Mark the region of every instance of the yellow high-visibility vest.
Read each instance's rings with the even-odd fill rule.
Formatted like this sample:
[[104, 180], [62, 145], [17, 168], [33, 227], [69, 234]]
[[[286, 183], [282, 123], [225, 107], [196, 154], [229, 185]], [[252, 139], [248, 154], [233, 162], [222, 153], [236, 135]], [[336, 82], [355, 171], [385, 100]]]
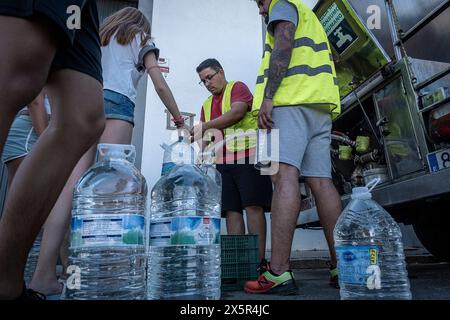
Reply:
[[[256, 132], [257, 128], [257, 119], [255, 115], [248, 111], [245, 116], [241, 121], [230, 127], [224, 130], [224, 139], [232, 135], [241, 133], [246, 132]], [[236, 139], [234, 139], [226, 143], [226, 149], [231, 152], [241, 151], [253, 148], [256, 146], [256, 136], [246, 136]], [[236, 82], [232, 81], [227, 84], [224, 92], [222, 102], [221, 110], [223, 115], [231, 110], [231, 95], [233, 87]], [[212, 102], [213, 96], [211, 96], [203, 103], [203, 109], [206, 123], [211, 120], [211, 116]]]
[[[326, 33], [314, 12], [299, 0], [287, 0], [297, 8], [299, 22], [296, 30], [293, 50], [289, 66], [286, 74], [273, 98], [273, 107], [279, 107], [297, 105], [306, 105], [323, 109], [331, 113], [334, 120], [341, 111], [339, 90], [335, 68], [330, 47]], [[259, 112], [264, 96], [265, 89], [267, 84], [271, 53], [274, 47], [274, 37], [267, 31], [264, 56], [260, 67], [254, 94], [253, 107], [253, 112]], [[274, 6], [279, 0], [273, 0], [269, 8], [269, 17]]]

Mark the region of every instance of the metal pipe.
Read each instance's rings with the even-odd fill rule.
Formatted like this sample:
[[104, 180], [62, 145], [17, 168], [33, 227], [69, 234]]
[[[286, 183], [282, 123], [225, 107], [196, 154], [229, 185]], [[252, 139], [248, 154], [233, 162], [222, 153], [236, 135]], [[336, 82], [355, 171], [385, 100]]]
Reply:
[[[401, 37], [401, 41], [405, 42], [407, 41], [421, 30], [432, 21], [442, 13], [449, 7], [450, 7], [450, 0], [445, 0], [440, 4], [432, 11], [420, 21], [410, 29]], [[399, 45], [400, 44], [400, 40], [398, 40], [395, 44], [395, 45]]]
[[370, 162], [377, 162], [379, 159], [379, 151], [380, 150], [376, 149], [371, 152], [358, 157], [359, 162], [363, 164]]
[[335, 140], [351, 146], [354, 147], [356, 147], [356, 142], [352, 141], [352, 140], [338, 135], [332, 134], [331, 137], [332, 140]]
[[[370, 92], [384, 81], [383, 75], [379, 74], [376, 77], [372, 78], [365, 82], [366, 85], [363, 86], [363, 85], [353, 91], [357, 92], [359, 97], [363, 97], [367, 94], [372, 93]], [[353, 95], [352, 94], [348, 94], [341, 102], [342, 108], [344, 110], [351, 106], [355, 103], [357, 102], [357, 98]]]
[[436, 81], [450, 74], [450, 67], [449, 67], [438, 73], [416, 85], [415, 84], [415, 89], [418, 90], [422, 89], [427, 86]]
[[401, 48], [400, 47], [401, 43], [399, 35], [399, 31], [395, 22], [393, 9], [394, 11], [394, 5], [391, 0], [387, 0], [385, 1], [386, 7], [386, 9], [388, 20], [390, 31], [394, 48], [395, 57], [397, 61], [400, 61], [402, 58]]

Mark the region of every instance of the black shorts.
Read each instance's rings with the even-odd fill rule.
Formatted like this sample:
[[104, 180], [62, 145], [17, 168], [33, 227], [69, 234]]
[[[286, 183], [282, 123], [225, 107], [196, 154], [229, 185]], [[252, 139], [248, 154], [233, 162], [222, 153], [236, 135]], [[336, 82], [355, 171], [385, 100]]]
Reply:
[[[46, 19], [51, 22], [54, 27], [55, 33], [61, 41], [52, 64], [51, 71], [55, 71], [65, 69], [71, 69], [91, 76], [102, 83], [101, 51], [101, 47], [99, 35], [99, 20], [96, 2], [95, 0], [0, 0], [0, 15], [11, 16], [23, 18], [38, 17]], [[77, 21], [72, 19], [74, 11], [67, 10], [72, 5], [78, 6], [81, 10], [80, 25], [80, 29], [69, 28], [72, 24], [67, 22]]]
[[272, 185], [270, 177], [261, 175], [259, 171], [251, 164], [217, 164], [217, 170], [221, 173], [222, 179], [222, 217], [228, 211], [233, 211], [243, 213], [243, 209], [250, 206], [256, 206], [263, 207], [264, 212], [270, 212], [271, 208], [272, 194]]

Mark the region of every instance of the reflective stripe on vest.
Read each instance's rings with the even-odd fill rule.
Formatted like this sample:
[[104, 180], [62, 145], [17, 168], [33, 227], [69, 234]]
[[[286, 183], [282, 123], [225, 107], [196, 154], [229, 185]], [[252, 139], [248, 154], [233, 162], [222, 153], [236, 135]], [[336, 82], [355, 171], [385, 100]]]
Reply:
[[[299, 23], [296, 30], [294, 44], [290, 63], [286, 74], [273, 98], [273, 103], [275, 107], [294, 105], [317, 105], [331, 113], [334, 119], [340, 112], [340, 99], [336, 73], [327, 36], [316, 15], [304, 4], [299, 0], [287, 0], [297, 8]], [[274, 37], [267, 31], [264, 55], [257, 78], [252, 111], [258, 113], [262, 103], [269, 73], [270, 59], [274, 44]], [[273, 0], [269, 9], [269, 16], [274, 8], [273, 7], [279, 0]]]
[[[257, 119], [252, 112], [247, 112], [243, 119], [236, 124], [224, 130], [224, 139], [233, 135], [245, 132], [255, 133], [257, 128]], [[241, 151], [253, 148], [256, 146], [256, 136], [252, 135], [251, 137], [243, 137], [230, 141], [226, 143], [226, 149], [231, 152]], [[232, 88], [234, 87], [235, 81], [230, 81], [227, 85], [223, 94], [221, 110], [223, 115], [227, 112], [231, 111], [231, 98]], [[213, 96], [211, 96], [203, 103], [203, 110], [205, 118], [205, 122], [211, 121], [211, 113]]]
[[[310, 76], [315, 76], [321, 73], [327, 73], [332, 74], [332, 67], [328, 65], [320, 66], [316, 68], [313, 68], [307, 65], [301, 65], [288, 69], [285, 77], [287, 77], [299, 74], [304, 74]], [[264, 71], [264, 75], [259, 76], [257, 79], [257, 84], [264, 83], [265, 78], [267, 78], [269, 70], [267, 69], [265, 70]]]
[[[327, 42], [324, 42], [317, 44], [311, 39], [307, 37], [305, 37], [298, 39], [294, 40], [294, 43], [293, 48], [297, 48], [300, 47], [305, 46], [309, 47], [316, 52], [324, 50], [328, 50], [328, 46]], [[267, 51], [272, 52], [272, 48], [269, 44], [265, 44], [265, 51]]]

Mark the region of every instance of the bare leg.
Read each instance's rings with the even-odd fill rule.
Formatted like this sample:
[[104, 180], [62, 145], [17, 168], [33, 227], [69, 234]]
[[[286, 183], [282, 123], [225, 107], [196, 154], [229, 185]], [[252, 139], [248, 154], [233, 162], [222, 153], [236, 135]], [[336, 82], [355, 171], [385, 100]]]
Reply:
[[0, 39], [2, 39], [2, 45], [0, 48], [0, 87], [2, 90], [2, 98], [0, 102], [0, 153], [1, 153], [12, 122], [19, 109], [29, 103], [38, 95], [44, 85], [47, 78], [51, 63], [56, 52], [57, 42], [51, 36], [50, 26], [46, 22], [35, 19], [29, 20], [0, 15]]
[[298, 177], [299, 179], [299, 172], [297, 168], [280, 162], [279, 172], [271, 178], [274, 186], [272, 205], [272, 228], [271, 241], [272, 245], [271, 260], [271, 270], [278, 275], [290, 269], [290, 258], [292, 242], [297, 220], [300, 210], [300, 195]]
[[266, 239], [266, 218], [262, 207], [252, 206], [245, 208], [247, 214], [247, 218], [249, 234], [253, 234], [258, 235], [259, 247], [259, 260], [265, 259]]
[[62, 268], [61, 279], [66, 279], [67, 270], [69, 265], [69, 256], [70, 236], [70, 228], [68, 228], [65, 235], [59, 251], [59, 256], [61, 260]]
[[[101, 83], [89, 76], [72, 70], [61, 70], [51, 75], [49, 83], [49, 94], [53, 105], [52, 120], [18, 170], [11, 186], [11, 191], [7, 199], [3, 217], [0, 223], [0, 291], [0, 298], [12, 298], [19, 295], [22, 288], [23, 273], [28, 253], [36, 236], [51, 210], [77, 162], [81, 157], [99, 137], [104, 128], [103, 100]], [[14, 28], [7, 26], [8, 31]], [[25, 48], [28, 53], [30, 48]]]
[[[0, 119], [0, 155], [2, 154], [3, 150], [4, 144], [8, 135], [10, 127], [11, 127], [13, 121], [16, 114], [19, 110], [19, 108], [15, 107], [15, 103], [13, 102], [14, 104], [7, 105], [7, 106], [0, 102], [0, 110], [1, 114]], [[9, 186], [9, 181], [8, 184]]]
[[31, 281], [29, 285], [30, 288], [47, 295], [61, 292], [61, 284], [57, 282], [56, 267], [57, 261], [61, 246], [69, 229], [70, 223], [73, 193], [73, 190], [78, 180], [91, 165], [95, 155], [95, 147], [91, 147], [87, 153], [80, 159], [67, 182], [56, 203], [46, 221], [37, 265]]
[[24, 158], [25, 157], [21, 157], [10, 161], [6, 163], [7, 170], [8, 174], [8, 184], [7, 182], [8, 189], [8, 191], [10, 187], [14, 177], [18, 169]]
[[100, 139], [100, 143], [126, 144], [131, 144], [133, 128], [132, 124], [126, 121], [112, 119], [106, 121], [105, 129]]
[[[71, 175], [46, 222], [38, 263], [32, 280], [29, 287], [47, 295], [61, 292], [61, 287], [57, 280], [56, 271], [56, 265], [59, 252], [64, 251], [63, 242], [69, 228], [71, 215], [72, 201], [73, 190], [78, 180], [92, 164], [94, 160], [96, 149], [95, 144], [80, 160]], [[100, 139], [100, 143], [106, 143], [127, 144], [131, 143], [133, 126], [128, 122], [120, 120], [107, 120], [105, 129]]]
[[320, 221], [324, 229], [325, 236], [329, 247], [331, 264], [337, 266], [336, 256], [334, 242], [333, 233], [335, 225], [342, 211], [342, 205], [340, 197], [330, 178], [316, 178], [310, 177], [305, 180], [311, 189], [316, 201], [317, 209]]
[[226, 214], [226, 218], [227, 234], [232, 235], [244, 235], [245, 233], [245, 224], [242, 213], [231, 211], [227, 211]]
[[[0, 46], [0, 87], [2, 91], [2, 98], [0, 102], [0, 152], [2, 151], [10, 127], [14, 117], [20, 108], [33, 100], [42, 89], [47, 79], [52, 60], [56, 52], [57, 42], [52, 38], [50, 28], [45, 22], [36, 20], [28, 20], [0, 15], [0, 39], [2, 39], [2, 46]], [[22, 211], [23, 208], [12, 208], [11, 201], [7, 200], [4, 213], [0, 225], [0, 292], [0, 299], [12, 298], [20, 294], [23, 284], [23, 270], [28, 252], [34, 239], [38, 232], [42, 223], [38, 224], [32, 231], [26, 224], [30, 222], [29, 215], [33, 216], [33, 210]], [[20, 168], [12, 183], [8, 199], [15, 198], [26, 206], [31, 206], [32, 202], [28, 196], [33, 193], [34, 189], [27, 192], [19, 192], [20, 188], [15, 187], [17, 180], [21, 180]], [[32, 175], [40, 169], [36, 166]], [[39, 194], [40, 198], [46, 195]]]

